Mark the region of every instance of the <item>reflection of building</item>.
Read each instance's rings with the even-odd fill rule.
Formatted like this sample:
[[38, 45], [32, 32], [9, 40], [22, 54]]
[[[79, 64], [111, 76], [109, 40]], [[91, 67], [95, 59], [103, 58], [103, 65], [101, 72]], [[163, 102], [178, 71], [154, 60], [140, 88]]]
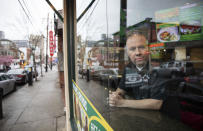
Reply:
[[123, 48], [117, 47], [93, 47], [90, 51], [89, 49], [88, 55], [89, 53], [89, 64], [92, 66], [102, 66], [106, 68], [109, 68], [118, 67], [119, 57], [119, 51], [122, 50], [123, 50]]
[[[198, 40], [194, 41], [195, 39], [195, 37], [189, 41], [190, 40], [185, 40], [173, 41], [160, 42], [157, 38], [157, 33], [156, 28], [157, 24], [161, 24], [150, 21], [152, 20], [148, 18], [147, 19], [141, 22], [131, 26], [127, 28], [127, 34], [131, 33], [136, 32], [136, 30], [140, 31], [145, 32], [146, 36], [148, 37], [149, 47], [150, 48], [152, 61], [156, 61], [160, 62], [172, 60], [185, 60], [194, 61], [196, 62], [195, 66], [199, 68], [200, 66], [202, 69], [203, 65], [199, 63], [202, 63], [203, 61], [203, 46], [201, 40]], [[118, 47], [119, 45], [119, 32], [117, 32], [113, 34], [114, 36], [114, 46]], [[167, 24], [168, 23], [164, 24], [167, 25]]]

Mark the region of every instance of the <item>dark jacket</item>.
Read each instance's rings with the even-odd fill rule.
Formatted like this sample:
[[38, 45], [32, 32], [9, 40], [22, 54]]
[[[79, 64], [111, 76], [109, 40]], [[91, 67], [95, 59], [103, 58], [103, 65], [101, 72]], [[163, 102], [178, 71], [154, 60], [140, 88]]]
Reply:
[[159, 78], [153, 77], [150, 73], [148, 69], [149, 65], [147, 64], [140, 72], [133, 63], [129, 63], [125, 68], [123, 74], [123, 75], [119, 84], [119, 88], [125, 90], [127, 93], [127, 95], [131, 96], [135, 99], [145, 99], [149, 98], [156, 99], [164, 99], [164, 89], [165, 83], [167, 80], [163, 78]]

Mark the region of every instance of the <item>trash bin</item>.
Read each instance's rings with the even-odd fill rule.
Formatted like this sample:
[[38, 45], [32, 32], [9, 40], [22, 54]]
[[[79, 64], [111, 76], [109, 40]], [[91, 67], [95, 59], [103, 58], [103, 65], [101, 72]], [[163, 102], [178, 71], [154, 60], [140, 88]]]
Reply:
[[29, 69], [28, 78], [28, 83], [30, 87], [33, 83], [33, 77], [32, 72], [32, 68]]
[[3, 109], [2, 104], [3, 94], [3, 90], [4, 89], [0, 88], [0, 119], [4, 118], [3, 117]]

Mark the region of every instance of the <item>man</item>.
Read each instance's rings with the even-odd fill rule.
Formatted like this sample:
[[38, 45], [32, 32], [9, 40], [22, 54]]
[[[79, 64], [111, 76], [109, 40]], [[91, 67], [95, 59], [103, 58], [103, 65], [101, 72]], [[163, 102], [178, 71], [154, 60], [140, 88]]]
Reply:
[[[122, 79], [121, 80], [119, 86], [115, 92], [110, 92], [109, 98], [109, 102], [110, 106], [122, 107], [126, 107], [138, 109], [149, 109], [158, 110], [161, 108], [163, 101], [163, 92], [160, 92], [157, 88], [156, 90], [152, 83], [156, 81], [150, 78], [148, 67], [149, 67], [148, 59], [149, 61], [149, 52], [146, 38], [143, 34], [137, 33], [128, 37], [126, 44], [127, 53], [130, 60], [130, 63], [125, 67]], [[132, 99], [126, 99], [124, 98], [126, 94], [130, 94], [131, 93], [134, 98]]]

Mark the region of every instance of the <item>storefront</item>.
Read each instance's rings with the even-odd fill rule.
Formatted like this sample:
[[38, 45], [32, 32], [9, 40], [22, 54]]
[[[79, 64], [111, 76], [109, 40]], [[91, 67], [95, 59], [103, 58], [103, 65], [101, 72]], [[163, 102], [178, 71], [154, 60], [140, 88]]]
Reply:
[[[76, 1], [65, 1], [64, 6], [64, 67], [66, 94], [66, 104], [69, 112], [67, 116], [70, 119], [73, 130], [84, 131], [107, 131], [156, 130], [202, 130], [203, 120], [203, 56], [203, 46], [202, 42], [203, 38], [203, 3], [199, 0], [184, 0], [180, 1], [170, 0], [156, 0], [152, 2], [151, 0], [131, 0], [91, 1], [94, 3], [89, 5], [90, 1], [74, 0]], [[79, 73], [78, 68], [85, 67], [86, 73]], [[89, 4], [88, 12], [83, 12]], [[80, 14], [86, 14], [80, 19], [75, 18], [79, 18]], [[79, 39], [76, 43], [77, 37]]]

